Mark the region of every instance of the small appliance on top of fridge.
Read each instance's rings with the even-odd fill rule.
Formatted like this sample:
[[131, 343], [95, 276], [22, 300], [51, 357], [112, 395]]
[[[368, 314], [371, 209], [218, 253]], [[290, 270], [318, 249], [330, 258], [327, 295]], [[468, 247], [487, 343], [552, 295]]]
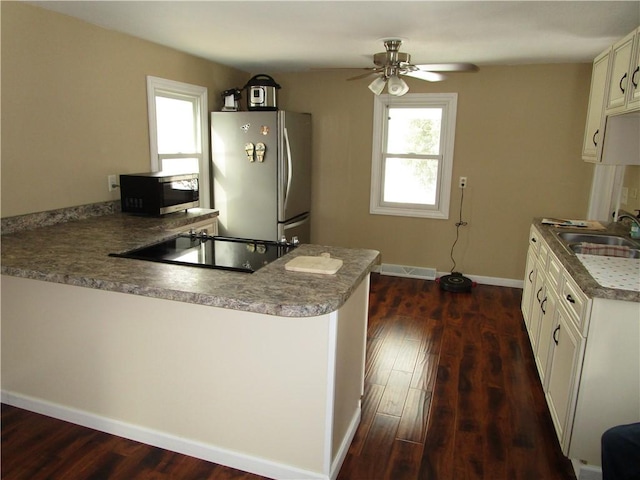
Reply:
[[310, 243], [311, 163], [311, 115], [284, 111], [251, 111], [247, 112], [215, 112], [211, 114], [211, 130], [214, 208], [219, 209], [218, 226], [220, 236], [280, 241], [284, 238], [291, 243], [294, 236], [302, 243]]

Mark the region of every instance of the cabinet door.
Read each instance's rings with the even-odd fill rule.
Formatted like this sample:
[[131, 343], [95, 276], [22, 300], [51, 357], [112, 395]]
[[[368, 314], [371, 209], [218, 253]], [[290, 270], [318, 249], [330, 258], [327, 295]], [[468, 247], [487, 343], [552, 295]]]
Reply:
[[528, 327], [528, 331], [532, 349], [535, 355], [538, 345], [539, 329], [541, 320], [543, 315], [543, 309], [546, 303], [546, 294], [545, 275], [539, 263], [537, 263], [536, 269], [537, 269], [535, 282], [534, 285], [534, 298], [532, 302], [532, 306], [530, 320]]
[[576, 380], [579, 376], [578, 368], [584, 341], [577, 330], [568, 313], [560, 306], [557, 310], [558, 322], [552, 333], [552, 337], [554, 344], [548, 374], [548, 388], [546, 393], [547, 401], [553, 422], [563, 451], [566, 455], [569, 447], [569, 437], [567, 433], [571, 431], [572, 418], [577, 388]]
[[554, 330], [558, 324], [557, 301], [557, 296], [549, 285], [546, 291], [546, 297], [541, 306], [542, 312], [539, 331], [538, 344], [535, 354], [535, 359], [543, 389], [546, 393], [548, 382], [548, 368], [551, 354], [553, 351], [552, 346], [556, 345], [553, 336]]
[[527, 331], [529, 328], [532, 308], [534, 308], [533, 299], [533, 293], [535, 285], [536, 266], [536, 256], [532, 250], [532, 248], [529, 248], [527, 256], [525, 275], [521, 308]]
[[598, 152], [601, 151], [601, 145], [604, 133], [604, 109], [605, 93], [607, 89], [607, 85], [609, 61], [609, 50], [601, 54], [594, 60], [592, 74], [586, 126], [584, 139], [582, 156], [584, 160], [595, 162], [599, 160]]
[[627, 102], [627, 110], [634, 110], [640, 108], [640, 32], [640, 28], [637, 28], [634, 43], [632, 61], [630, 65], [630, 78]]
[[611, 54], [611, 70], [610, 81], [607, 99], [606, 113], [613, 113], [624, 109], [627, 89], [631, 86], [629, 71], [631, 60], [635, 32], [633, 32], [614, 45]]

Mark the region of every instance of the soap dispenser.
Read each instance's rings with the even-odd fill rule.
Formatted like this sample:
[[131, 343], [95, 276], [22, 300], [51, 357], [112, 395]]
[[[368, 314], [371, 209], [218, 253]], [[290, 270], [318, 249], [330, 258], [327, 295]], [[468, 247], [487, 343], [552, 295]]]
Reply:
[[630, 234], [631, 238], [636, 239], [640, 239], [640, 226], [639, 222], [640, 214], [640, 210], [635, 210], [636, 214], [637, 213], [635, 221], [632, 221], [631, 226]]

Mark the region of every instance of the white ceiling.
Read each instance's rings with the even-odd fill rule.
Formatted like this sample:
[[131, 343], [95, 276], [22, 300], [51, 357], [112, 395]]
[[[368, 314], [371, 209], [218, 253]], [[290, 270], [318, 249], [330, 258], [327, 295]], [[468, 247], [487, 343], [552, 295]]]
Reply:
[[400, 50], [411, 54], [413, 63], [472, 62], [480, 65], [573, 62], [591, 62], [596, 55], [640, 24], [640, 1], [444, 1], [304, 1], [237, 0], [233, 1], [29, 1], [34, 5], [76, 17], [106, 28], [126, 33], [252, 73], [263, 71], [304, 71], [311, 68], [372, 66], [372, 54], [384, 50], [381, 38], [401, 38], [404, 42]]

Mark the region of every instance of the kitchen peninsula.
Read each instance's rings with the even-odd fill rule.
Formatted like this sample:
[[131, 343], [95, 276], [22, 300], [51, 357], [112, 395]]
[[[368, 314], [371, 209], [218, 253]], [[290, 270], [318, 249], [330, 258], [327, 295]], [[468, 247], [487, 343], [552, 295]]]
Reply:
[[[141, 261], [107, 256], [167, 238], [193, 223], [216, 219], [217, 211], [197, 210], [156, 219], [109, 213], [24, 229], [21, 222], [3, 218], [2, 266], [2, 402], [272, 478], [327, 479], [336, 476], [359, 421], [363, 386], [369, 275], [380, 256], [376, 251], [305, 245], [251, 274]], [[345, 263], [335, 276], [285, 271], [284, 264], [298, 255], [315, 256], [326, 252]]]

